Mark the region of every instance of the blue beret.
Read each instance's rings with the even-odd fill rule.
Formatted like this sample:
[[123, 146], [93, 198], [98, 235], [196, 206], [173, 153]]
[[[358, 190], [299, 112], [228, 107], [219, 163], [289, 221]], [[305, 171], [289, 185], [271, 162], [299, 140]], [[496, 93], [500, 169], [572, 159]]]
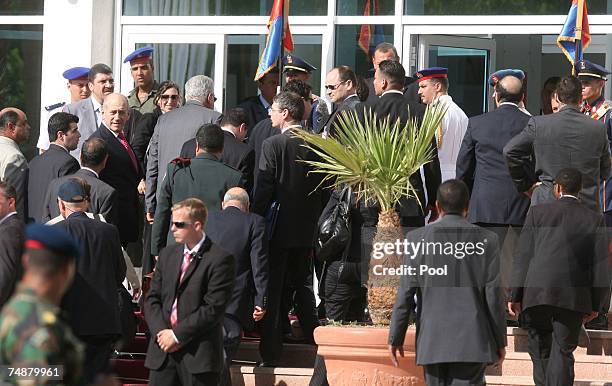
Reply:
[[298, 57], [291, 55], [285, 55], [282, 59], [282, 64], [284, 69], [283, 72], [285, 72], [288, 70], [295, 70], [304, 72], [309, 73], [313, 71], [318, 70], [316, 68], [304, 60]]
[[610, 74], [610, 71], [599, 65], [591, 62], [587, 60], [581, 60], [576, 63], [577, 74], [579, 78], [583, 79], [584, 78], [595, 78], [600, 79], [607, 80], [606, 76]]
[[34, 223], [26, 227], [26, 240], [25, 247], [28, 249], [46, 249], [58, 254], [75, 257], [79, 257], [79, 247], [77, 243], [67, 231], [61, 227], [57, 226], [47, 226]]
[[63, 201], [71, 203], [79, 203], [85, 201], [87, 198], [87, 194], [82, 184], [77, 180], [73, 178], [70, 178], [59, 187], [58, 193], [58, 197]]
[[74, 68], [70, 68], [63, 72], [62, 76], [66, 79], [69, 80], [73, 80], [81, 78], [87, 78], [90, 70], [90, 68], [84, 67], [72, 67]]
[[433, 78], [448, 78], [448, 69], [443, 67], [432, 67], [426, 68], [421, 70], [414, 74], [414, 78], [416, 78], [418, 82]]
[[493, 88], [497, 82], [503, 78], [507, 76], [513, 76], [517, 78], [522, 81], [526, 77], [523, 71], [519, 69], [503, 69], [495, 72], [488, 78], [488, 84]]
[[125, 57], [123, 63], [126, 63], [131, 61], [135, 59], [150, 59], [154, 50], [153, 46], [145, 46], [147, 47], [142, 47], [137, 49]]

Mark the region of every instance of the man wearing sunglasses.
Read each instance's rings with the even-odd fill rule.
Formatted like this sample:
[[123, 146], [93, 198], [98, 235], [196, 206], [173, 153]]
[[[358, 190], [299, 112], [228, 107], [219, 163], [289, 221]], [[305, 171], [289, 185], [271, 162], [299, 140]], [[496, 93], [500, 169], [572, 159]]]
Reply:
[[341, 112], [354, 110], [356, 106], [360, 101], [356, 93], [357, 83], [356, 76], [354, 72], [350, 67], [342, 65], [333, 69], [327, 74], [325, 87], [327, 94], [334, 105], [334, 109], [323, 127], [322, 132], [324, 136], [334, 136], [339, 117]]
[[236, 265], [234, 257], [211, 241], [204, 231], [208, 213], [205, 205], [200, 199], [190, 198], [172, 205], [172, 233], [177, 243], [162, 250], [151, 284], [150, 290], [144, 302], [145, 317], [151, 334], [145, 365], [149, 370], [149, 385], [188, 385], [217, 386], [223, 366], [223, 337], [222, 322], [226, 307], [232, 295]]

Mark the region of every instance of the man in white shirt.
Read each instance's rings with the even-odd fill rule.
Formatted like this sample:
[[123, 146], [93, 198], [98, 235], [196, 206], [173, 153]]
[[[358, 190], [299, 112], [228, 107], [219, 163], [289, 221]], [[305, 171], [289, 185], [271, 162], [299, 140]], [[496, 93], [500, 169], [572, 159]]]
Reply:
[[436, 132], [436, 140], [441, 172], [443, 181], [455, 178], [456, 161], [462, 141], [468, 125], [468, 118], [461, 108], [457, 104], [453, 102], [452, 98], [448, 93], [449, 84], [448, 79], [448, 69], [441, 67], [431, 67], [419, 71], [415, 75], [419, 83], [419, 88], [418, 92], [424, 104], [434, 106], [439, 103], [444, 103], [447, 107], [445, 115], [440, 126]]

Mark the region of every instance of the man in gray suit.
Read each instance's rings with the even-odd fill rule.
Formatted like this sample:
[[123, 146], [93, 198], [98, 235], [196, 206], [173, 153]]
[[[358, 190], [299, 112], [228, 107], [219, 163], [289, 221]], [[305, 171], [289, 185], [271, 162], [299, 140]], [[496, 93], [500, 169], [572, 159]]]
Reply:
[[[531, 197], [531, 206], [554, 201], [553, 188], [554, 178], [562, 168], [574, 168], [580, 171], [583, 177], [583, 189], [580, 194], [581, 201], [591, 209], [601, 211], [599, 201], [599, 189], [602, 182], [610, 176], [610, 151], [604, 124], [582, 114], [579, 107], [582, 96], [582, 86], [580, 80], [573, 76], [566, 76], [560, 80], [557, 90], [557, 97], [561, 105], [559, 111], [553, 114], [532, 117], [523, 131], [512, 139], [504, 148], [504, 153], [511, 176], [518, 190]], [[535, 155], [535, 176], [529, 173], [527, 166], [531, 161], [531, 154]]]
[[416, 306], [415, 293], [418, 299], [417, 315], [416, 364], [424, 366], [426, 385], [445, 385], [456, 384], [483, 385], [485, 368], [489, 364], [501, 365], [505, 357], [506, 329], [500, 276], [499, 246], [497, 236], [492, 232], [469, 223], [466, 219], [469, 197], [467, 186], [461, 181], [453, 179], [442, 183], [438, 190], [436, 208], [441, 217], [438, 221], [408, 233], [405, 239], [415, 250], [408, 246], [404, 262], [405, 273], [402, 277], [392, 315], [389, 337], [389, 349], [392, 362], [397, 366], [397, 353], [403, 356], [403, 345], [410, 314]]
[[113, 73], [110, 67], [102, 63], [98, 63], [91, 67], [88, 77], [88, 86], [91, 91], [91, 95], [89, 98], [64, 106], [63, 111], [76, 115], [79, 119], [78, 128], [81, 135], [77, 148], [70, 153], [77, 159], [80, 159], [81, 148], [83, 144], [99, 127], [102, 121], [102, 107], [105, 97], [114, 92], [114, 82]]
[[160, 116], [155, 127], [154, 132], [149, 145], [146, 178], [145, 208], [147, 220], [152, 224], [157, 202], [157, 194], [161, 189], [163, 179], [169, 163], [175, 158], [179, 156], [182, 146], [186, 141], [195, 137], [198, 129], [206, 123], [220, 123], [221, 114], [213, 110], [215, 100], [213, 80], [203, 75], [196, 75], [188, 80], [185, 85], [185, 96], [186, 102], [184, 106], [169, 112]]

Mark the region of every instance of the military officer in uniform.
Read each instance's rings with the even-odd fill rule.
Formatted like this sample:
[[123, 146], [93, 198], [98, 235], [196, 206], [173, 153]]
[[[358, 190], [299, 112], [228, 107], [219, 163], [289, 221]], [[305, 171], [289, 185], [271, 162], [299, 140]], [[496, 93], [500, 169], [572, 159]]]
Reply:
[[[604, 99], [604, 86], [610, 71], [601, 66], [586, 60], [582, 60], [576, 63], [576, 67], [577, 75], [582, 84], [582, 100], [581, 111], [585, 114], [603, 123], [607, 134], [608, 140], [612, 146], [612, 101]], [[600, 190], [600, 200], [606, 225], [608, 228], [612, 227], [612, 178], [605, 176], [605, 180]], [[607, 329], [607, 320], [606, 309], [601, 312], [595, 319], [586, 324], [586, 328], [591, 329]]]
[[130, 67], [130, 71], [136, 87], [128, 94], [128, 103], [130, 107], [142, 114], [153, 112], [157, 106], [154, 102], [154, 98], [159, 88], [159, 84], [154, 80], [152, 56], [154, 49], [151, 45], [137, 49], [125, 57], [124, 63], [129, 63]]
[[44, 107], [48, 114], [41, 116], [41, 121], [39, 138], [37, 143], [37, 147], [41, 153], [48, 149], [50, 142], [47, 130], [48, 122], [49, 118], [54, 114], [62, 111], [63, 106], [69, 103], [74, 103], [89, 98], [91, 92], [88, 86], [88, 81], [89, 67], [74, 67], [66, 70], [62, 75], [67, 81], [67, 87], [70, 93], [70, 102], [64, 101], [49, 105]]
[[[63, 366], [63, 385], [80, 385], [84, 352], [83, 347], [60, 316], [60, 301], [72, 282], [75, 272], [75, 263], [79, 250], [75, 240], [61, 228], [34, 224], [27, 228], [26, 234], [25, 251], [22, 259], [25, 269], [23, 277], [15, 293], [0, 313], [0, 363], [14, 367], [36, 367], [41, 368], [57, 365]], [[35, 384], [47, 384], [45, 378], [36, 378]], [[18, 379], [8, 377], [0, 380], [14, 382]]]

